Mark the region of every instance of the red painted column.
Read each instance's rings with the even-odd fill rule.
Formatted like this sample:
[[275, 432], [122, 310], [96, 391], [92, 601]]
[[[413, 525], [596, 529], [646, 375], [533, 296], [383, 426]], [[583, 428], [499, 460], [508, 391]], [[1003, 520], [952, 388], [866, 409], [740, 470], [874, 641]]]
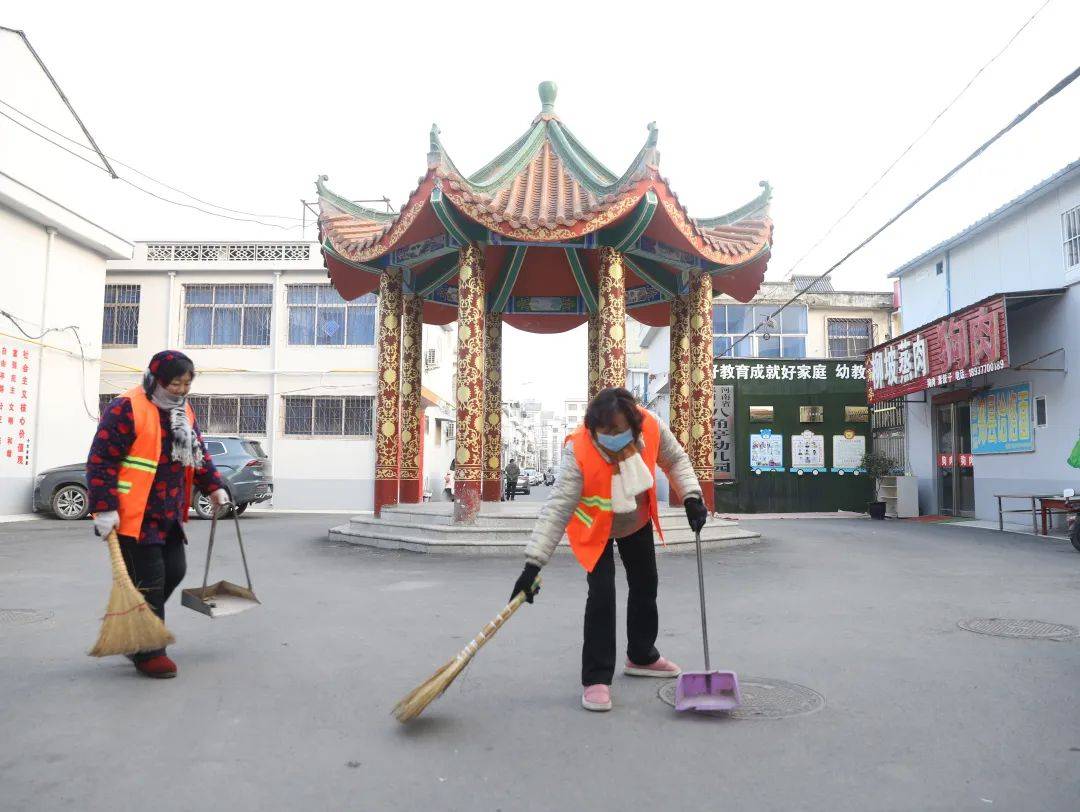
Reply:
[[711, 276], [707, 273], [695, 273], [691, 275], [689, 300], [690, 365], [690, 446], [688, 450], [703, 493], [704, 502], [711, 513], [714, 509], [715, 504], [714, 479], [714, 450], [712, 426], [714, 406], [714, 387], [712, 341], [712, 287]]
[[621, 254], [613, 248], [605, 247], [600, 249], [600, 262], [598, 306], [599, 310], [598, 357], [599, 389], [626, 386], [627, 364], [625, 344], [626, 332], [625, 277]]
[[483, 455], [484, 359], [483, 342], [485, 299], [482, 254], [476, 245], [470, 244], [460, 250], [458, 301], [458, 336], [456, 455], [454, 523], [473, 523], [480, 509], [482, 485]]
[[501, 464], [501, 409], [502, 381], [501, 372], [502, 346], [501, 342], [502, 328], [501, 313], [486, 313], [485, 319], [484, 356], [485, 363], [484, 394], [483, 450], [484, 464], [482, 490], [482, 501], [500, 501], [503, 490], [503, 480]]
[[587, 346], [588, 362], [587, 398], [590, 402], [600, 389], [599, 354], [600, 316], [598, 312], [589, 313], [588, 328], [588, 342]]
[[382, 507], [398, 503], [399, 469], [399, 378], [402, 299], [400, 270], [390, 269], [381, 274], [379, 291], [377, 348], [378, 358], [378, 379], [376, 449], [374, 497], [374, 513], [379, 517]]
[[[689, 450], [690, 426], [690, 388], [689, 383], [690, 363], [689, 312], [687, 297], [677, 295], [671, 302], [670, 332], [669, 407], [669, 425], [672, 432], [683, 448]], [[669, 501], [672, 506], [682, 506], [681, 498], [672, 487], [669, 492]]]
[[401, 446], [400, 499], [401, 503], [418, 503], [422, 501], [421, 462], [423, 435], [421, 424], [422, 326], [422, 298], [417, 295], [406, 295], [403, 302], [400, 399], [401, 429]]

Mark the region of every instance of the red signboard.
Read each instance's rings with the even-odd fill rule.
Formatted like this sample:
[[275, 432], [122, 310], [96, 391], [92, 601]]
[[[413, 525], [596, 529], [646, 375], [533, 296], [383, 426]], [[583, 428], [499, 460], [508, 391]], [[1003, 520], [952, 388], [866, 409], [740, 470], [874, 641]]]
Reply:
[[865, 358], [868, 402], [872, 403], [947, 384], [1006, 368], [1009, 363], [1008, 338], [1004, 297], [1000, 296], [980, 302], [869, 350]]

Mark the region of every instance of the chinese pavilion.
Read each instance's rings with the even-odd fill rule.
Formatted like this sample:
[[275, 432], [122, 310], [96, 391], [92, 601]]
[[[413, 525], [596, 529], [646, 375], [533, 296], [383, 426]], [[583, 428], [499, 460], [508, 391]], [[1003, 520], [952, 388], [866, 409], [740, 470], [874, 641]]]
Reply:
[[501, 490], [501, 324], [536, 333], [562, 332], [588, 322], [588, 393], [626, 384], [626, 314], [647, 325], [671, 327], [671, 427], [691, 456], [710, 510], [713, 504], [713, 412], [712, 297], [718, 291], [748, 302], [758, 290], [769, 260], [773, 228], [768, 213], [770, 187], [744, 206], [718, 217], [692, 219], [659, 171], [658, 132], [650, 123], [646, 142], [621, 176], [609, 171], [575, 137], [555, 113], [556, 84], [544, 81], [539, 87], [542, 108], [527, 131], [480, 170], [466, 177], [449, 157], [433, 125], [426, 172], [398, 214], [362, 207], [328, 190], [325, 175], [318, 180], [320, 243], [329, 277], [345, 300], [379, 289], [378, 388], [374, 508], [421, 500], [421, 324], [458, 322], [455, 522], [473, 522], [482, 501], [499, 501]]

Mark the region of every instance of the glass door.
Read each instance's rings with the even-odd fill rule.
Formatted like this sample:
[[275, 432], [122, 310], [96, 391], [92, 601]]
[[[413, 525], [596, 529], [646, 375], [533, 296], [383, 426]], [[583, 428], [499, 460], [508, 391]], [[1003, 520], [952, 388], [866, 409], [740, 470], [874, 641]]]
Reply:
[[970, 434], [970, 405], [966, 402], [934, 405], [935, 470], [939, 509], [943, 515], [974, 516], [974, 476]]
[[953, 411], [953, 404], [934, 405], [934, 413], [936, 460], [935, 468], [936, 472], [939, 512], [948, 515], [955, 515], [954, 482], [954, 461], [955, 457]]

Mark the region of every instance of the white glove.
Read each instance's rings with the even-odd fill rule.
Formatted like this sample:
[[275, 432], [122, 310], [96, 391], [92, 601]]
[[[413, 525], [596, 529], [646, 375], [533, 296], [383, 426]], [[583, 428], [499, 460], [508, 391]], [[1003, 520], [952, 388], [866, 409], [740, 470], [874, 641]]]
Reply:
[[230, 504], [230, 498], [228, 493], [225, 488], [219, 488], [210, 495], [210, 500], [215, 507], [223, 507]]
[[119, 513], [115, 511], [96, 512], [93, 516], [94, 528], [97, 535], [105, 539], [113, 529], [118, 528], [120, 521]]

